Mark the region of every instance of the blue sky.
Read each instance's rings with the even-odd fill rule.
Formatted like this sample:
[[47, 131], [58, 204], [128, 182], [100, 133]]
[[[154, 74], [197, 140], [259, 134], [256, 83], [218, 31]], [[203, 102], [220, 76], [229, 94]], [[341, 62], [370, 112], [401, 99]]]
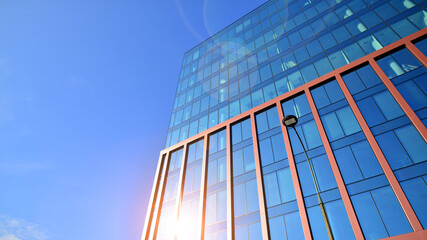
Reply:
[[159, 152], [163, 147], [183, 54], [206, 38], [239, 18], [264, 2], [260, 0], [206, 0], [202, 1], [156, 0], [38, 0], [2, 0], [0, 4], [0, 193], [0, 240], [42, 240], [46, 239], [63, 240], [107, 240], [140, 239]]

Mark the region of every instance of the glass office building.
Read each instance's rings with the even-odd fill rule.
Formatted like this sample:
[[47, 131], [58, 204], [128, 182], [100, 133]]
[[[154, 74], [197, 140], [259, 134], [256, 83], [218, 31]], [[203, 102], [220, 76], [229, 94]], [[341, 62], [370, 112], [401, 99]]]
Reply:
[[[427, 239], [427, 88], [427, 0], [270, 0], [189, 51], [184, 55], [165, 147], [160, 154], [143, 233], [142, 239], [273, 239], [329, 239], [318, 201], [312, 176], [301, 144], [295, 132], [299, 133], [318, 181], [318, 186], [335, 239]], [[299, 118], [295, 130], [281, 125], [281, 119], [287, 115], [294, 115]]]

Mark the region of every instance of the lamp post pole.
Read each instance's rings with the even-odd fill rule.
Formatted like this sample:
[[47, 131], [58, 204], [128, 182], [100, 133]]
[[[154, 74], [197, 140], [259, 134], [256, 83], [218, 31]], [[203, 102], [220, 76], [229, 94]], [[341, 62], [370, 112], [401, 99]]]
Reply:
[[283, 118], [282, 123], [285, 127], [289, 127], [293, 128], [301, 144], [304, 151], [304, 153], [306, 157], [315, 187], [319, 205], [321, 209], [326, 228], [328, 235], [328, 236], [330, 240], [334, 240], [333, 234], [331, 228], [325, 208], [324, 204], [320, 195], [317, 177], [314, 171], [310, 160], [309, 159], [307, 152], [303, 143], [295, 127], [295, 126], [298, 122], [298, 118], [296, 116], [292, 115], [288, 115]]

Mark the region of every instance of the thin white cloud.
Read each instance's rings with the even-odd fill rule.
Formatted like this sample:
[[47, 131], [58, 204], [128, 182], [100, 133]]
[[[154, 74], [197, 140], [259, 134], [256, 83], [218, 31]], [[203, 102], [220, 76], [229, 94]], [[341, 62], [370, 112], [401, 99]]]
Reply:
[[37, 224], [31, 223], [21, 219], [14, 219], [4, 215], [0, 215], [0, 240], [44, 240], [48, 239], [46, 233]]

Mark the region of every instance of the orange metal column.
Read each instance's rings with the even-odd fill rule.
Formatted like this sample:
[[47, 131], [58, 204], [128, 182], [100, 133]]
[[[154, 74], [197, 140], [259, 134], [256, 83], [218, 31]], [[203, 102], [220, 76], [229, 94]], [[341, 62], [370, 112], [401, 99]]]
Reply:
[[226, 181], [227, 193], [227, 239], [229, 240], [233, 240], [235, 239], [234, 232], [234, 205], [233, 172], [232, 164], [231, 133], [231, 126], [229, 123], [226, 127], [226, 147], [227, 169], [227, 177]]
[[158, 208], [156, 212], [155, 213], [157, 217], [156, 217], [155, 221], [154, 230], [153, 239], [156, 239], [157, 237], [157, 233], [160, 219], [163, 200], [164, 196], [165, 188], [167, 180], [168, 172], [170, 161], [170, 152], [167, 152], [164, 161], [164, 169], [162, 181], [163, 181], [160, 187], [159, 192], [161, 194], [159, 200]]
[[199, 224], [196, 229], [198, 232], [197, 236], [199, 236], [201, 240], [205, 239], [204, 238], [205, 221], [206, 199], [207, 184], [208, 158], [209, 134], [205, 134], [207, 135], [204, 135], [204, 144], [202, 162], [201, 184], [200, 190], [198, 219], [198, 224]]
[[178, 195], [176, 200], [175, 213], [175, 221], [176, 219], [175, 226], [174, 231], [175, 231], [174, 235], [174, 239], [177, 239], [177, 233], [179, 225], [179, 217], [181, 209], [182, 203], [183, 194], [184, 190], [184, 186], [186, 170], [187, 157], [188, 143], [186, 143], [183, 148], [182, 163], [181, 161], [180, 175], [178, 185]]
[[[311, 234], [310, 227], [308, 219], [303, 196], [300, 184], [296, 167], [295, 159], [294, 158], [289, 136], [286, 127], [280, 124], [285, 145], [288, 157], [288, 160], [291, 173], [298, 206], [304, 234], [306, 240], [312, 240], [312, 236]], [[276, 101], [276, 108], [277, 108], [280, 121], [282, 120], [284, 116], [280, 100]]]
[[141, 239], [145, 239], [146, 240], [149, 238], [149, 235], [153, 218], [158, 192], [160, 181], [164, 159], [165, 155], [161, 153], [159, 157], [153, 185], [149, 203], [146, 214], [146, 220], [144, 226], [142, 237]]
[[375, 60], [370, 58], [369, 62], [372, 67], [377, 74], [380, 78], [388, 90], [405, 113], [418, 131], [421, 135], [423, 137], [424, 141], [427, 141], [427, 129], [406, 101], [399, 92], [394, 85], [386, 75]]
[[418, 219], [395, 176], [392, 170], [374, 137], [370, 129], [357, 106], [357, 105], [348, 89], [340, 75], [337, 75], [337, 80], [349, 105], [361, 127], [363, 132], [365, 135], [384, 172], [384, 173], [390, 184], [390, 185], [394, 192], [414, 231], [419, 231], [423, 229]]
[[256, 124], [254, 112], [251, 112], [250, 117], [252, 134], [254, 153], [255, 164], [258, 193], [260, 211], [261, 223], [262, 230], [263, 240], [269, 240], [270, 238], [268, 218], [267, 214], [267, 210], [265, 194], [263, 180], [262, 167], [260, 159], [258, 141], [256, 128]]
[[309, 89], [305, 89], [305, 93], [307, 98], [318, 130], [323, 144], [334, 176], [339, 190], [346, 210], [348, 216], [356, 239], [364, 239], [364, 237], [359, 223], [357, 218], [352, 204], [344, 182], [338, 166], [331, 147], [322, 123], [320, 117]]

